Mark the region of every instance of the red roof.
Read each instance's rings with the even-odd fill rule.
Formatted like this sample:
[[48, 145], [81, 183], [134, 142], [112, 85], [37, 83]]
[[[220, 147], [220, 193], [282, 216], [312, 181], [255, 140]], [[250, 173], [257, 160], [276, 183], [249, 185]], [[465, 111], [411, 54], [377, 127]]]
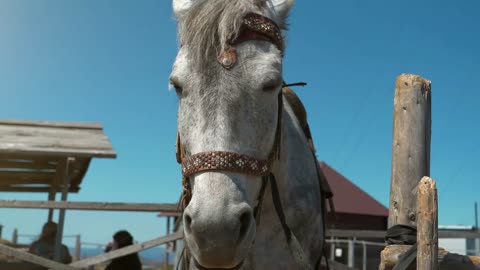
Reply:
[[344, 213], [378, 216], [388, 216], [388, 209], [364, 191], [350, 181], [323, 161], [320, 162], [320, 166], [334, 194], [333, 198], [335, 211], [339, 213]]

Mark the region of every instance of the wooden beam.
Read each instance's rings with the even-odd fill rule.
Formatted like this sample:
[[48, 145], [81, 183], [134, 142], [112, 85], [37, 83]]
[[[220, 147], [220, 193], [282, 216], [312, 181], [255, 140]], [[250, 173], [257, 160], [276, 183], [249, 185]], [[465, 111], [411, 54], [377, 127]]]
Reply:
[[53, 180], [54, 176], [55, 176], [55, 172], [43, 172], [33, 171], [29, 172], [25, 171], [0, 171], [0, 182], [2, 182], [1, 178], [2, 179], [19, 179], [23, 178], [28, 179], [48, 179]]
[[38, 155], [64, 157], [116, 157], [116, 154], [107, 136], [104, 134], [103, 129], [99, 128], [67, 127], [59, 125], [55, 126], [51, 126], [15, 124], [10, 124], [4, 125], [0, 124], [0, 132], [2, 136], [0, 143], [0, 153], [5, 155], [16, 154], [37, 156]]
[[41, 178], [36, 177], [32, 178], [16, 178], [0, 179], [0, 187], [19, 186], [23, 185], [40, 184], [50, 185], [51, 184], [53, 179], [51, 178]]
[[9, 160], [17, 162], [24, 162], [43, 163], [58, 162], [58, 161], [60, 157], [56, 156], [40, 155], [35, 154], [35, 155], [31, 154], [19, 153], [1, 153], [0, 151], [0, 159], [3, 160]]
[[[32, 193], [36, 192], [41, 193], [46, 193], [51, 191], [50, 187], [42, 187], [22, 186], [10, 186], [8, 187], [0, 186], [0, 192], [25, 192]], [[69, 192], [71, 193], [75, 193], [79, 191], [81, 189], [78, 187], [70, 187]], [[55, 192], [60, 192], [60, 190], [55, 190]]]
[[65, 265], [54, 261], [49, 260], [39, 256], [24, 251], [20, 251], [2, 244], [0, 244], [0, 253], [9, 256], [13, 257], [20, 260], [28, 262], [55, 270], [78, 270], [80, 269], [69, 265]]
[[44, 161], [22, 160], [8, 159], [6, 160], [0, 160], [0, 168], [17, 169], [22, 169], [41, 170], [54, 170], [56, 167], [56, 165]]
[[[465, 256], [453, 253], [450, 253], [444, 249], [440, 248], [438, 251], [438, 264], [439, 270], [480, 270], [480, 256]], [[381, 264], [379, 269], [392, 270], [397, 262], [399, 257], [407, 251], [411, 246], [407, 245], [390, 245], [385, 248], [381, 253]], [[406, 270], [413, 270], [417, 269], [415, 264], [413, 264]]]
[[417, 210], [418, 216], [417, 225], [417, 242], [418, 246], [417, 253], [417, 270], [438, 270], [438, 264], [438, 205], [436, 185], [434, 180], [428, 177], [423, 177], [418, 186], [418, 191]]
[[144, 250], [152, 248], [159, 245], [165, 244], [169, 242], [175, 241], [183, 238], [183, 230], [178, 232], [141, 243], [127, 246], [120, 249], [114, 250], [102, 255], [97, 256], [84, 259], [70, 264], [72, 266], [80, 268], [84, 268], [114, 259], [120, 257], [138, 252]]
[[40, 209], [57, 209], [80, 210], [115, 211], [127, 211], [150, 212], [175, 211], [177, 208], [177, 204], [164, 204], [142, 203], [120, 203], [98, 202], [72, 202], [64, 201], [66, 202], [56, 201], [27, 201], [5, 200], [0, 200], [0, 208], [17, 208]]
[[45, 127], [49, 128], [53, 127], [68, 128], [94, 129], [103, 129], [103, 127], [101, 123], [88, 123], [70, 122], [38, 121], [34, 121], [14, 120], [0, 120], [0, 125], [26, 126], [37, 127]]
[[416, 75], [408, 74], [402, 74], [397, 78], [396, 83], [394, 102], [392, 161], [390, 200], [388, 227], [399, 224], [416, 226], [416, 201], [415, 192], [419, 180], [424, 176], [429, 176], [430, 172], [430, 147], [431, 113], [431, 82]]
[[[361, 239], [361, 238], [384, 239], [386, 234], [386, 231], [362, 230], [351, 230], [331, 229], [327, 229], [326, 234], [327, 237], [350, 238], [355, 237]], [[439, 230], [438, 232], [439, 238], [480, 238], [480, 232], [474, 231], [466, 231], [444, 230]]]
[[9, 148], [2, 147], [0, 144], [0, 150], [2, 154], [6, 155], [15, 154], [38, 155], [45, 155], [57, 157], [59, 158], [67, 156], [71, 156], [87, 158], [95, 157], [98, 158], [116, 158], [117, 156], [114, 150], [108, 149], [95, 150], [87, 149], [81, 145], [74, 145], [70, 148], [65, 147], [60, 150], [51, 149], [49, 150], [48, 146], [49, 142], [44, 142], [43, 144], [37, 147], [31, 147], [27, 149], [23, 149], [21, 145], [14, 145]]
[[[54, 257], [56, 261], [61, 261], [61, 252], [62, 246], [63, 232], [65, 220], [66, 210], [61, 208], [59, 211], [59, 218], [57, 230], [56, 235], [56, 240], [55, 244]], [[69, 173], [69, 165], [75, 160], [72, 158], [66, 158], [59, 163], [65, 167], [62, 182], [63, 182], [61, 198], [62, 203], [67, 201], [68, 192], [70, 184]]]

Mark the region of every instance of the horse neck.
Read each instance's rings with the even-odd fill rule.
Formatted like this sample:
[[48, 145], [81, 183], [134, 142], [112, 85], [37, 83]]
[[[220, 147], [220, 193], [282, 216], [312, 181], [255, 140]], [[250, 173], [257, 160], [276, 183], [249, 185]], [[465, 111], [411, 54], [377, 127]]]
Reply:
[[[276, 177], [281, 202], [286, 218], [286, 222], [295, 234], [307, 256], [314, 259], [321, 254], [321, 244], [324, 236], [322, 230], [321, 199], [316, 172], [316, 162], [305, 135], [289, 104], [284, 99], [284, 105], [282, 125], [281, 151], [280, 158], [273, 166], [273, 173]], [[271, 188], [267, 186], [260, 224], [257, 228], [256, 249], [256, 261], [258, 265], [268, 266], [275, 265], [278, 261], [272, 262], [270, 258], [273, 253], [276, 261], [280, 258], [286, 258], [280, 262], [289, 269], [298, 267], [290, 256], [290, 250], [286, 249], [281, 226], [272, 201]]]
[[[318, 214], [321, 210], [321, 201], [319, 184], [316, 169], [316, 159], [313, 154], [303, 130], [287, 100], [284, 100], [284, 105], [282, 127], [281, 150], [281, 157], [273, 167], [278, 182], [279, 190], [283, 205], [286, 211], [287, 219], [289, 214], [289, 210], [295, 211], [300, 210], [306, 214], [314, 209], [317, 212], [312, 214]], [[297, 222], [292, 220], [291, 222]]]

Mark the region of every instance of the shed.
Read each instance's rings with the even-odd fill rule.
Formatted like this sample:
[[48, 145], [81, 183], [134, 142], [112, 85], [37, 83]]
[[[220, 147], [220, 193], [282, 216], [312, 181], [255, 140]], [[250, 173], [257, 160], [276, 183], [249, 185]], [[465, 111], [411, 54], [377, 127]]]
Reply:
[[[54, 194], [62, 191], [63, 179], [66, 175], [69, 180], [68, 192], [78, 192], [83, 178], [87, 171], [92, 158], [115, 158], [116, 154], [109, 140], [103, 131], [102, 125], [94, 123], [69, 123], [63, 122], [29, 121], [0, 120], [0, 192], [49, 192], [51, 198]], [[66, 171], [67, 159], [69, 159], [67, 173]]]
[[335, 220], [332, 220], [333, 216], [329, 213], [327, 221], [330, 228], [341, 229], [370, 230], [380, 230], [385, 231], [387, 228], [388, 208], [383, 205], [366, 192], [360, 188], [334, 169], [324, 162], [320, 162], [320, 166], [334, 194], [333, 199], [335, 210]]
[[[35, 121], [0, 120], [0, 192], [43, 192], [48, 193], [48, 201], [54, 201], [57, 193], [61, 192], [61, 200], [66, 202], [68, 193], [75, 193], [79, 191], [83, 179], [93, 158], [116, 158], [116, 154], [109, 140], [103, 131], [102, 125], [97, 123], [79, 123]], [[55, 257], [59, 256], [65, 216], [65, 209], [60, 209], [59, 213], [58, 228], [56, 239]], [[48, 221], [52, 221], [53, 215], [53, 209], [49, 209]]]
[[[333, 198], [335, 209], [335, 217], [330, 211], [327, 216], [327, 226], [330, 231], [328, 248], [330, 255], [330, 259], [348, 265], [357, 269], [377, 269], [380, 262], [380, 253], [384, 246], [383, 242], [377, 242], [378, 239], [366, 237], [357, 237], [355, 232], [368, 231], [376, 231], [384, 235], [386, 228], [387, 230], [388, 209], [366, 192], [353, 183], [340, 173], [324, 162], [320, 162], [320, 166], [334, 194]], [[354, 238], [340, 236], [345, 232], [354, 232]]]

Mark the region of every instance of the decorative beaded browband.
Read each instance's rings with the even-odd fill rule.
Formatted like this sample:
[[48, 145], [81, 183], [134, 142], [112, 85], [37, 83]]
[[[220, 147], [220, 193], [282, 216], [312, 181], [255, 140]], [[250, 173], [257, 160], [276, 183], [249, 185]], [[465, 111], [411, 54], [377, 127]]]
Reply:
[[283, 54], [284, 50], [284, 41], [281, 34], [281, 30], [273, 20], [258, 14], [253, 13], [249, 13], [244, 17], [239, 34], [235, 39], [229, 41], [230, 47], [227, 47], [224, 51], [220, 53], [217, 59], [218, 61], [224, 68], [229, 69], [233, 68], [237, 61], [237, 54], [234, 48], [230, 46], [236, 45], [249, 40], [261, 40], [273, 43]]
[[240, 31], [239, 35], [231, 44], [238, 44], [244, 41], [251, 40], [264, 40], [272, 42], [283, 54], [284, 48], [284, 41], [280, 29], [273, 20], [258, 14], [252, 13], [248, 13], [243, 20], [243, 25]]

